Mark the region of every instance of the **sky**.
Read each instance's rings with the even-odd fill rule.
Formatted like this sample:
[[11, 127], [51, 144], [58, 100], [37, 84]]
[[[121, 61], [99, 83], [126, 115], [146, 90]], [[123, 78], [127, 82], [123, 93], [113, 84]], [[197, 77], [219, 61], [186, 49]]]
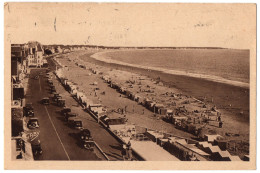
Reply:
[[256, 6], [253, 4], [175, 4], [164, 4], [156, 3], [152, 4], [144, 3], [135, 4], [97, 3], [7, 3], [4, 8], [5, 14], [5, 39], [11, 43], [24, 43], [32, 40], [36, 40], [43, 44], [80, 44], [93, 45], [116, 46], [164, 46], [175, 47], [218, 47], [244, 49], [249, 49], [256, 45]]

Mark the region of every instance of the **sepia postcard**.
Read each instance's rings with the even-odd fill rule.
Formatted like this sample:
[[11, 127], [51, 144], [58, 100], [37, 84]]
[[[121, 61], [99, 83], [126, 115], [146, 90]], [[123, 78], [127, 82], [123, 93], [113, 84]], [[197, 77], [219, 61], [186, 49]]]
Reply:
[[112, 170], [249, 170], [256, 169], [256, 4], [222, 3], [80, 3], [29, 2], [25, 3], [9, 2], [4, 4], [4, 84], [5, 88], [4, 117], [4, 161], [5, 169], [21, 169]]

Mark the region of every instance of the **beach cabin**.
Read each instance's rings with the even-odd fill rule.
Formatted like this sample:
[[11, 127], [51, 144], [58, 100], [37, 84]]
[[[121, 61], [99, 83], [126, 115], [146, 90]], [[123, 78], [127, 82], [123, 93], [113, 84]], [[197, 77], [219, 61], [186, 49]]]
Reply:
[[[155, 113], [161, 114], [160, 109], [164, 108], [165, 106], [162, 104], [156, 103], [154, 106]], [[165, 114], [164, 113], [164, 115], [165, 115]]]
[[175, 125], [179, 124], [183, 121], [187, 121], [188, 119], [188, 117], [184, 116], [174, 116], [173, 118], [173, 122]]
[[186, 108], [184, 107], [186, 106], [184, 106], [176, 108], [175, 116], [176, 115], [186, 114], [188, 112]]
[[84, 96], [84, 93], [78, 91], [77, 93], [76, 91], [76, 97], [79, 102], [80, 100], [80, 98]]
[[110, 126], [110, 125], [114, 125], [125, 124], [126, 120], [126, 119], [122, 114], [114, 113], [115, 112], [107, 114], [107, 118], [105, 122], [106, 124]]
[[166, 115], [167, 114], [167, 110], [169, 109], [162, 107], [160, 109], [159, 107], [159, 112], [158, 113], [162, 115]]
[[125, 90], [125, 95], [129, 98], [131, 98], [132, 94], [132, 92], [126, 89]]

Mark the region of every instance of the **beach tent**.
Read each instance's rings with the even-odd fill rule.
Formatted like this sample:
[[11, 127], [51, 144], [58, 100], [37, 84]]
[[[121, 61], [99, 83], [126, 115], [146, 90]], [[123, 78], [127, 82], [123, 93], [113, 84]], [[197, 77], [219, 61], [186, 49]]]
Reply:
[[150, 107], [150, 103], [154, 102], [153, 101], [147, 98], [145, 98], [144, 101], [144, 106], [148, 108]]
[[86, 103], [86, 107], [90, 109], [90, 105], [94, 104], [93, 103], [93, 101], [89, 99], [85, 100]]
[[126, 89], [125, 91], [125, 95], [129, 98], [131, 97], [132, 93], [132, 92]]
[[63, 83], [66, 87], [68, 80], [67, 78], [64, 78]]
[[90, 106], [88, 106], [90, 110], [91, 110], [96, 107], [102, 107], [102, 105], [100, 104], [96, 104], [92, 102], [92, 103], [88, 105]]
[[124, 87], [119, 87], [119, 89], [120, 93], [125, 94], [126, 94], [126, 88]]
[[84, 93], [77, 91], [76, 94], [77, 99], [80, 100], [80, 96], [81, 98], [84, 94]]
[[154, 112], [155, 110], [155, 108], [156, 102], [153, 101], [149, 102], [148, 107], [148, 109], [149, 109]]
[[80, 102], [84, 107], [85, 109], [87, 106], [87, 99], [85, 95], [79, 98], [81, 99], [79, 100]]
[[[164, 108], [165, 106], [162, 104], [157, 103], [153, 106], [155, 107], [155, 112], [161, 114], [160, 109]], [[164, 115], [165, 115], [165, 114], [164, 113]]]
[[98, 116], [98, 113], [104, 112], [103, 109], [103, 107], [101, 106], [99, 107], [92, 107], [90, 108], [91, 112], [97, 116]]
[[185, 122], [188, 118], [189, 117], [181, 116], [174, 116], [173, 118], [173, 122], [176, 126], [177, 123], [179, 123], [184, 120]]
[[173, 116], [174, 114], [173, 110], [169, 109], [167, 109], [166, 115], [169, 116]]
[[140, 98], [141, 97], [137, 94], [134, 94], [134, 101], [138, 102]]
[[72, 89], [71, 92], [71, 94], [76, 96], [77, 92], [78, 92], [77, 89]]

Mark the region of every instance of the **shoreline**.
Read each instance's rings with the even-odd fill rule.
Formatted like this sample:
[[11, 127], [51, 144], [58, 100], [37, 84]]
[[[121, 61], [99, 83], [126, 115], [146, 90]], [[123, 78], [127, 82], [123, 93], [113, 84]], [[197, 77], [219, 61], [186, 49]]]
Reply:
[[[226, 79], [218, 76], [208, 75], [204, 74], [200, 74], [182, 71], [180, 70], [173, 70], [156, 67], [152, 67], [135, 64], [132, 64], [116, 60], [115, 60], [108, 56], [106, 58], [104, 54], [108, 53], [109, 52], [116, 52], [114, 51], [106, 51], [104, 52], [100, 52], [94, 53], [91, 57], [99, 61], [103, 61], [103, 62], [116, 64], [121, 65], [138, 68], [142, 68], [146, 70], [150, 70], [157, 71], [163, 73], [172, 75], [176, 75], [194, 78], [197, 78], [214, 82], [219, 83], [221, 83], [234, 86], [243, 88], [248, 89], [250, 88], [250, 84], [245, 82], [238, 81]], [[117, 50], [115, 51], [119, 51], [121, 50]]]

